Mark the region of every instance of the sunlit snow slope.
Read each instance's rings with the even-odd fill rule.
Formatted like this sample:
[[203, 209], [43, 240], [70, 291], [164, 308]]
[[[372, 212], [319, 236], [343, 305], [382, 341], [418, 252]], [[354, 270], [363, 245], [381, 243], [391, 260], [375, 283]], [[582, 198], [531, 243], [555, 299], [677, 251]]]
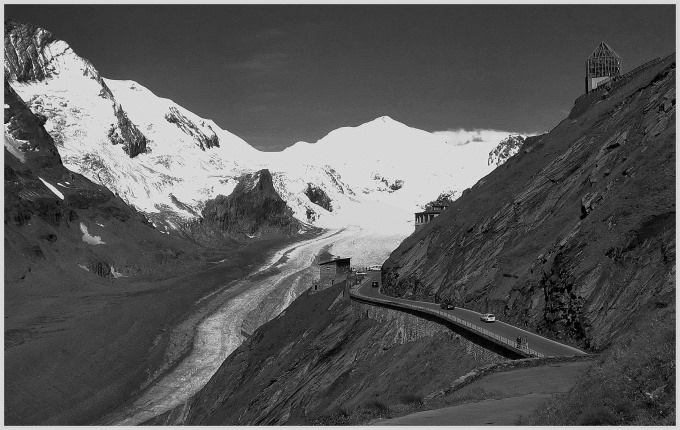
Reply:
[[444, 191], [455, 197], [497, 166], [488, 164], [489, 153], [499, 141], [498, 132], [480, 133], [474, 141], [464, 145], [450, 143], [443, 136], [412, 128], [385, 116], [355, 127], [344, 127], [331, 132], [316, 143], [299, 142], [280, 153], [259, 152], [235, 135], [218, 127], [213, 121], [201, 118], [168, 99], [158, 97], [136, 82], [103, 79], [91, 64], [74, 53], [67, 44], [41, 28], [17, 24], [17, 30], [6, 31], [5, 50], [5, 74], [12, 86], [34, 112], [46, 116], [45, 128], [53, 137], [66, 167], [104, 185], [143, 212], [175, 222], [199, 218], [206, 200], [231, 193], [242, 174], [268, 168], [272, 174], [276, 190], [293, 210], [295, 217], [309, 225], [332, 228], [354, 225], [373, 231], [406, 234], [413, 230], [412, 213]]

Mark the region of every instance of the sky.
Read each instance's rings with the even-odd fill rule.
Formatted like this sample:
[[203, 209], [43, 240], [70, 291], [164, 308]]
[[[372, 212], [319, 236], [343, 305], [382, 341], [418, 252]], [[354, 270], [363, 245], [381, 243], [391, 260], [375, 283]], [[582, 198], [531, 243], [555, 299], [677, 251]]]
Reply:
[[404, 5], [221, 5], [5, 5], [5, 17], [41, 26], [67, 42], [79, 56], [89, 59], [104, 78], [134, 80], [161, 97], [165, 97], [232, 132], [260, 150], [280, 150], [299, 141], [315, 142], [338, 127], [355, 126], [386, 115], [409, 126], [429, 131], [490, 129], [526, 133], [547, 132], [566, 117], [576, 98], [584, 92], [585, 60], [602, 40], [607, 42], [622, 58], [622, 72], [675, 51], [675, 5]]

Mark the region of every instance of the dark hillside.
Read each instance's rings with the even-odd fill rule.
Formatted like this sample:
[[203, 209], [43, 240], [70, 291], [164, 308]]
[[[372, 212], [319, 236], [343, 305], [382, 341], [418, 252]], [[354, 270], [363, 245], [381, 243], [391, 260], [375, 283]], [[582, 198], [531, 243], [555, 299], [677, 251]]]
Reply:
[[187, 403], [153, 420], [149, 424], [229, 425], [336, 424], [361, 424], [391, 408], [422, 402], [425, 395], [448, 387], [455, 380], [470, 370], [493, 360], [474, 347], [444, 326], [399, 312], [357, 303], [342, 295], [342, 289], [338, 285], [316, 294], [303, 294], [276, 318], [258, 328], [253, 335], [229, 356], [208, 383]]
[[[215, 250], [208, 250], [175, 234], [161, 234], [140, 214], [107, 189], [64, 167], [53, 140], [43, 127], [44, 119], [32, 113], [5, 80], [5, 124], [4, 327], [4, 422], [9, 425], [88, 424], [131, 397], [141, 384], [162, 368], [173, 364], [164, 354], [173, 326], [201, 298], [229, 282], [247, 275], [251, 269], [267, 258], [269, 249], [282, 245], [281, 241]], [[177, 360], [191, 345], [174, 345]]]
[[609, 91], [601, 91], [580, 99], [569, 116], [549, 133], [526, 141], [520, 152], [478, 183], [435, 220], [405, 240], [383, 265], [383, 281], [391, 295], [435, 301], [451, 298], [468, 308], [496, 313], [501, 319], [586, 348], [601, 349], [630, 329], [646, 313], [658, 307], [675, 306], [675, 60], [674, 54], [616, 82]]

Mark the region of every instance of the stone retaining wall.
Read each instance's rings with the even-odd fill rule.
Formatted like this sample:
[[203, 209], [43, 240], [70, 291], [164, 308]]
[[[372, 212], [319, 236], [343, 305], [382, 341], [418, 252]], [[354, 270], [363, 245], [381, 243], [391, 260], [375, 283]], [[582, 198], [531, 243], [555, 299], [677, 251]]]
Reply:
[[384, 323], [390, 323], [395, 321], [399, 327], [395, 335], [394, 344], [404, 344], [421, 338], [434, 336], [439, 333], [447, 333], [454, 339], [458, 339], [464, 348], [466, 353], [472, 356], [478, 361], [486, 363], [497, 363], [507, 361], [508, 359], [480, 345], [469, 340], [450, 330], [446, 325], [410, 314], [405, 312], [380, 306], [377, 306], [352, 300], [352, 309], [356, 316], [360, 318], [369, 318]]

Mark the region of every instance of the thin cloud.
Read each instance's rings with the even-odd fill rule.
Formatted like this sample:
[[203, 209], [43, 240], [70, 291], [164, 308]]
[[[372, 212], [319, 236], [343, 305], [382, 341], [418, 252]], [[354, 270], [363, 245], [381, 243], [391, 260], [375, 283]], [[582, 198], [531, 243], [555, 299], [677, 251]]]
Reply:
[[443, 139], [449, 144], [455, 146], [461, 146], [470, 144], [487, 142], [490, 143], [494, 143], [499, 142], [511, 135], [520, 134], [518, 135], [529, 136], [537, 134], [534, 133], [515, 132], [491, 129], [477, 129], [467, 130], [462, 128], [453, 130], [435, 131], [431, 133]]
[[228, 69], [243, 70], [254, 72], [260, 72], [265, 73], [277, 71], [283, 67], [287, 62], [288, 55], [284, 53], [262, 53], [253, 55], [251, 58], [245, 61], [229, 64], [225, 67]]

